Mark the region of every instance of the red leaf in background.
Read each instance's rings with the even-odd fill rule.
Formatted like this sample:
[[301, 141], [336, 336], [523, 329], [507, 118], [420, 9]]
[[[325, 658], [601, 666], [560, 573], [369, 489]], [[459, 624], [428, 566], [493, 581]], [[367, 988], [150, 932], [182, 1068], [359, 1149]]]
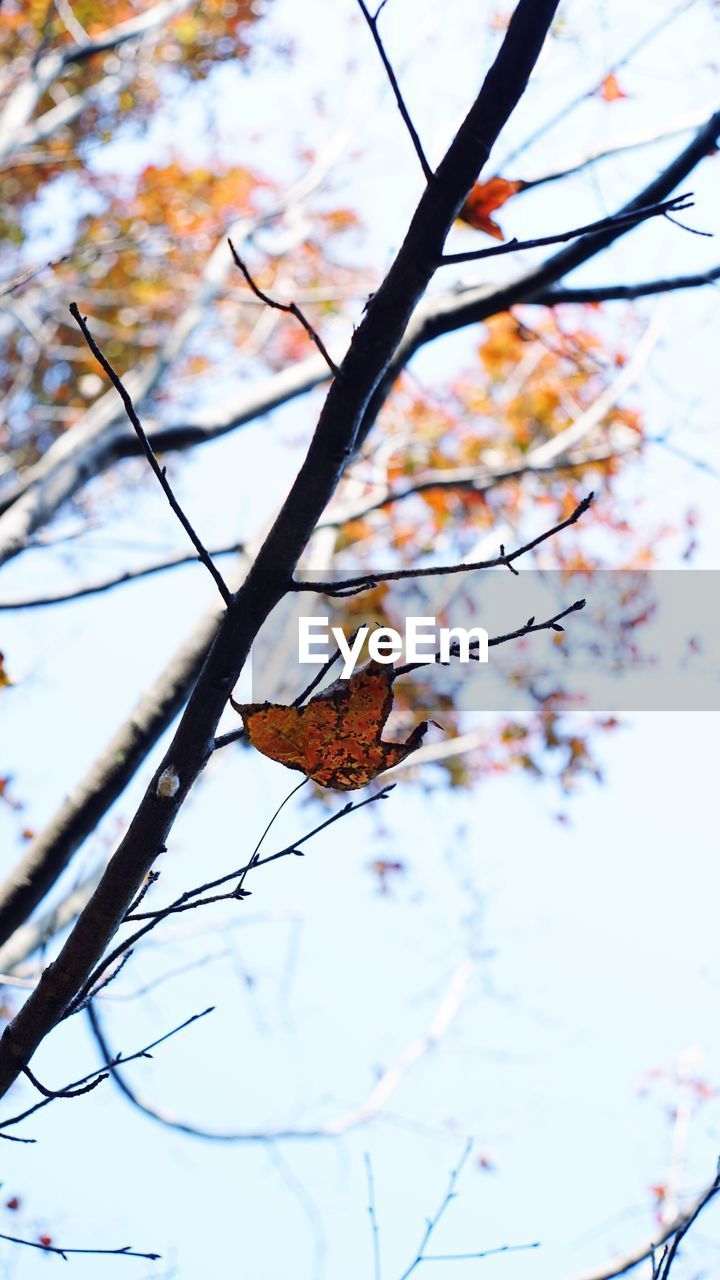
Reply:
[[476, 183], [470, 192], [458, 216], [461, 221], [474, 228], [482, 231], [496, 239], [503, 241], [504, 237], [501, 227], [489, 216], [497, 209], [503, 206], [509, 198], [524, 188], [525, 184], [522, 180], [510, 181], [497, 176], [483, 183]]
[[622, 89], [616, 76], [611, 72], [604, 79], [598, 92], [600, 97], [606, 102], [612, 102], [629, 97]]

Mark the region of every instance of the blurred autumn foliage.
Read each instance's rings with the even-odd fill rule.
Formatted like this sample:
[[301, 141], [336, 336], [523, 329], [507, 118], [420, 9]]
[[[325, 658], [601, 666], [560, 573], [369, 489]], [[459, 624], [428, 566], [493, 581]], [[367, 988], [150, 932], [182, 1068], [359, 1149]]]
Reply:
[[[203, 167], [191, 163], [174, 142], [157, 144], [163, 160], [137, 165], [132, 158], [133, 141], [144, 138], [158, 119], [173, 119], [184, 83], [205, 80], [222, 62], [250, 59], [249, 39], [260, 9], [248, 0], [213, 0], [201, 6], [187, 4], [43, 3], [5, 4], [0, 15], [0, 73], [7, 106], [0, 128], [0, 157], [4, 171], [0, 203], [0, 293], [5, 301], [0, 329], [0, 395], [2, 399], [0, 505], [13, 494], [13, 485], [58, 436], [74, 427], [104, 389], [94, 360], [67, 314], [67, 301], [78, 295], [92, 302], [94, 325], [109, 358], [127, 370], [167, 348], [160, 365], [172, 364], [173, 382], [188, 400], [202, 393], [220, 363], [251, 343], [259, 313], [237, 276], [226, 284], [227, 266], [207, 265], [223, 236], [240, 221], [244, 232], [283, 215], [284, 195], [262, 174], [212, 155], [212, 137]], [[351, 273], [329, 269], [322, 244], [354, 222], [351, 213], [341, 210], [332, 218], [323, 210], [293, 250], [294, 281], [303, 288], [350, 278]], [[265, 344], [265, 355], [281, 363], [308, 353], [311, 344], [292, 327], [279, 322]], [[158, 372], [148, 379], [160, 402], [172, 401], [171, 389]], [[127, 40], [125, 27], [140, 28], [144, 17], [147, 28], [139, 39]], [[261, 282], [270, 287], [279, 268], [269, 263]], [[116, 164], [107, 165], [107, 143], [120, 153]], [[98, 39], [98, 51], [87, 57], [86, 41]], [[54, 256], [47, 267], [46, 243]]]

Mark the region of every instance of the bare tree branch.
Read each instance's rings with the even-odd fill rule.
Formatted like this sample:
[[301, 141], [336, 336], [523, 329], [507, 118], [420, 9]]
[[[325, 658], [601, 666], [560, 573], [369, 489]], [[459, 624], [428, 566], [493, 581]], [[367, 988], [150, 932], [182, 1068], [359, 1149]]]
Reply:
[[85, 318], [81, 315], [76, 303], [71, 303], [69, 310], [78, 325], [89, 348], [119, 394], [129, 420], [139, 440], [145, 455], [173, 511], [196, 550], [199, 559], [211, 575], [226, 605], [230, 603], [231, 593], [200, 538], [178, 502], [167, 478], [165, 466], [161, 468], [135, 409], [132, 399], [121, 378], [99, 348], [90, 331]]
[[[191, 639], [150, 692], [148, 702], [119, 731], [107, 751], [47, 829], [29, 849], [18, 868], [0, 891], [0, 940], [5, 939], [18, 927], [52, 884], [74, 852], [129, 780], [150, 748], [171, 721], [184, 700], [199, 667], [204, 649]], [[419, 308], [402, 344], [405, 359], [424, 341], [429, 341], [442, 332], [471, 323], [486, 313], [493, 289], [483, 286], [461, 292], [444, 294]], [[605, 289], [561, 290], [555, 288], [537, 296], [534, 301], [549, 305], [565, 301], [603, 300], [609, 295]], [[294, 395], [308, 387], [302, 383], [307, 364], [312, 366], [308, 377], [315, 386], [327, 375], [322, 361], [315, 358], [299, 367], [300, 379], [296, 370], [287, 371], [296, 379]], [[644, 288], [654, 292], [665, 287], [691, 287], [719, 277], [720, 267], [704, 275], [657, 282]], [[388, 494], [363, 508], [342, 512], [341, 519], [358, 518], [388, 501], [400, 500], [416, 490], [411, 487], [394, 495]], [[450, 483], [476, 488], [475, 473], [447, 477]], [[208, 646], [217, 624], [208, 618], [197, 630]], [[262, 403], [262, 395], [252, 403], [254, 392], [243, 411], [251, 418]], [[489, 484], [517, 475], [513, 468], [488, 477]], [[547, 469], [534, 462], [534, 469], [542, 470], [575, 465], [575, 460], [569, 455], [566, 463], [553, 462]], [[695, 154], [701, 152], [709, 131], [706, 125], [702, 144], [694, 141]], [[623, 296], [624, 286], [612, 287], [612, 296]], [[226, 736], [222, 741], [236, 741], [242, 730]], [[481, 478], [477, 485], [482, 492], [487, 485]], [[586, 461], [603, 460], [601, 454]], [[336, 523], [331, 517], [320, 524]], [[430, 476], [428, 488], [436, 485]]]
[[[65, 1090], [54, 1093], [47, 1091], [41, 1101], [36, 1102], [19, 1114], [0, 1121], [0, 1132], [13, 1127], [53, 1102], [61, 1098], [72, 1097], [74, 1092], [91, 1085], [101, 1077], [106, 1079], [111, 1070], [141, 1058], [151, 1058], [153, 1050], [177, 1034], [214, 1011], [215, 1007], [211, 1006], [193, 1015], [143, 1048], [128, 1055], [117, 1055], [103, 1064], [103, 1066], [70, 1083]], [[1, 1132], [0, 1136], [10, 1136]]]
[[[663, 1226], [658, 1232], [657, 1236], [609, 1263], [596, 1269], [585, 1271], [575, 1276], [572, 1280], [615, 1280], [619, 1277], [626, 1275], [644, 1262], [652, 1260], [657, 1250], [668, 1242], [685, 1235], [708, 1204], [713, 1200], [720, 1190], [720, 1177], [716, 1177], [673, 1221]], [[653, 1280], [660, 1280], [658, 1275]]]
[[365, 1161], [368, 1193], [368, 1213], [370, 1221], [373, 1247], [374, 1275], [374, 1280], [382, 1280], [381, 1273], [381, 1261], [379, 1235], [374, 1186], [374, 1180], [370, 1155], [366, 1152], [364, 1157]]
[[315, 592], [329, 596], [344, 596], [375, 587], [380, 582], [396, 581], [424, 577], [444, 576], [501, 567], [511, 568], [515, 561], [566, 528], [576, 523], [588, 511], [594, 495], [592, 491], [575, 509], [570, 516], [510, 553], [505, 553], [504, 547], [500, 547], [500, 554], [488, 560], [451, 565], [392, 570], [373, 574], [366, 574], [334, 582], [320, 582], [293, 580], [290, 589], [296, 592]]
[[[365, 1098], [355, 1107], [315, 1126], [225, 1131], [212, 1130], [183, 1121], [142, 1098], [115, 1066], [111, 1071], [112, 1079], [128, 1101], [145, 1115], [163, 1125], [188, 1135], [222, 1143], [248, 1143], [337, 1138], [369, 1123], [381, 1113], [409, 1071], [440, 1042], [459, 1012], [473, 972], [473, 964], [464, 959], [455, 970], [426, 1031], [408, 1044], [388, 1068], [384, 1070]], [[91, 1026], [104, 1061], [112, 1063], [113, 1057], [108, 1040], [99, 1019], [96, 1005], [92, 1003], [87, 1007]]]
[[694, 207], [694, 202], [687, 193], [667, 201], [628, 212], [621, 212], [567, 231], [523, 241], [513, 238], [500, 244], [477, 250], [443, 255], [441, 262], [442, 266], [475, 261], [570, 241], [583, 236], [608, 230], [623, 230], [630, 229], [653, 217], [663, 216], [673, 221], [669, 215]]
[[[140, 912], [128, 910], [122, 923], [144, 921], [143, 925], [131, 935], [127, 937], [102, 961], [88, 978], [77, 998], [69, 1007], [67, 1017], [97, 994], [97, 984], [102, 981], [106, 972], [126, 956], [139, 940], [169, 916], [220, 901], [233, 900], [248, 896], [247, 893], [238, 893], [237, 882], [250, 871], [292, 856], [303, 856], [301, 847], [320, 833], [350, 814], [387, 798], [395, 784], [390, 783], [361, 801], [350, 801], [307, 833], [275, 853], [259, 858], [254, 855], [243, 866], [211, 881], [186, 891], [167, 906], [153, 911]], [[235, 881], [232, 892], [212, 895], [211, 891]]]
[[[0, 948], [0, 985], [11, 975], [16, 976], [24, 963], [37, 951], [43, 948], [60, 932], [75, 920], [93, 893], [100, 878], [101, 871], [97, 869], [63, 897], [61, 901], [40, 916], [15, 929], [8, 940]], [[3, 885], [0, 894], [3, 898], [6, 891]], [[31, 986], [35, 983], [29, 980], [25, 985]]]
[[553, 306], [568, 303], [599, 303], [618, 300], [629, 301], [648, 296], [701, 287], [720, 280], [720, 266], [711, 268], [706, 272], [662, 278], [631, 284], [615, 284], [606, 286], [572, 287], [555, 287], [533, 298], [534, 303]]
[[332, 359], [319, 335], [296, 303], [283, 304], [273, 299], [258, 287], [245, 264], [236, 251], [231, 239], [227, 240], [235, 263], [241, 272], [246, 282], [256, 297], [268, 307], [291, 315], [297, 319], [317, 348], [328, 366], [333, 376], [337, 376], [339, 371], [338, 367]]
[[113, 1249], [109, 1248], [88, 1248], [60, 1246], [38, 1240], [31, 1240], [0, 1233], [0, 1239], [15, 1244], [39, 1250], [45, 1253], [57, 1255], [67, 1261], [70, 1255], [120, 1256], [136, 1258], [152, 1261], [159, 1260], [162, 1255], [155, 1253], [144, 1253], [133, 1250], [130, 1245]]
[[[0, 612], [46, 607], [76, 600], [103, 593], [120, 586], [179, 567], [197, 563], [199, 556], [186, 554], [175, 554], [138, 569], [124, 571], [110, 576], [97, 582], [62, 591], [22, 598], [12, 601], [0, 601]], [[208, 554], [212, 559], [227, 555], [243, 553], [244, 543], [234, 542], [227, 545], [209, 550]]]
[[412, 1262], [402, 1274], [399, 1280], [408, 1280], [408, 1278], [425, 1259], [427, 1245], [440, 1220], [455, 1197], [457, 1182], [468, 1159], [472, 1150], [473, 1143], [470, 1139], [466, 1144], [457, 1166], [452, 1170], [445, 1195], [434, 1215], [426, 1220], [426, 1226], [417, 1252]]
[[542, 172], [537, 176], [524, 179], [518, 195], [543, 185], [555, 182], [576, 174], [604, 160], [626, 152], [652, 146], [659, 142], [690, 131], [702, 125], [707, 116], [707, 110], [686, 114], [660, 129], [656, 128], [639, 134], [621, 138], [616, 142], [611, 142], [568, 162], [549, 172]]
[[67, 1099], [83, 1096], [92, 1091], [107, 1078], [107, 1074], [98, 1075], [88, 1083], [77, 1088], [66, 1088], [58, 1090], [52, 1090], [43, 1085], [27, 1066], [22, 1069], [24, 1074], [41, 1095], [48, 1100]]
[[368, 26], [390, 83], [400, 113], [406, 127], [419, 160], [426, 181], [430, 182], [433, 177], [433, 171], [427, 159], [418, 134], [406, 105], [394, 70], [379, 33], [378, 23], [379, 15], [387, 0], [382, 0], [374, 15], [369, 10], [364, 0], [357, 0], [358, 4]]
[[[548, 289], [573, 270], [606, 248], [630, 228], [626, 226], [616, 226], [605, 231], [586, 235], [526, 272], [501, 285], [481, 286], [476, 292], [468, 290], [458, 298], [441, 301], [432, 315], [420, 308], [408, 325], [402, 345], [369, 399], [358, 434], [356, 448], [364, 442], [392, 386], [400, 367], [396, 362], [401, 357], [403, 366], [420, 346], [438, 336], [486, 319], [521, 302], [532, 303], [546, 294]], [[665, 199], [710, 152], [720, 136], [720, 111], [714, 113], [673, 161], [633, 199], [619, 212], [629, 214]]]
[[529, 149], [543, 136], [565, 120], [581, 104], [601, 90], [607, 74], [614, 74], [633, 59], [636, 55], [686, 11], [691, 7], [695, 0], [682, 0], [679, 4], [663, 15], [648, 29], [617, 59], [605, 71], [600, 78], [578, 94], [550, 117], [536, 127], [524, 141], [507, 154], [503, 161], [504, 168], [511, 164], [522, 154]]
[[582, 470], [591, 465], [609, 461], [635, 451], [649, 441], [643, 438], [624, 448], [620, 447], [592, 450], [579, 454], [569, 453], [567, 457], [543, 465], [530, 463], [489, 470], [478, 467], [457, 468], [427, 473], [406, 486], [386, 489], [374, 499], [340, 507], [335, 515], [331, 509], [327, 519], [322, 521], [318, 527], [341, 527], [349, 522], [360, 520], [376, 511], [426, 492], [438, 492], [485, 494], [506, 482], [530, 476], [554, 475], [564, 471]]

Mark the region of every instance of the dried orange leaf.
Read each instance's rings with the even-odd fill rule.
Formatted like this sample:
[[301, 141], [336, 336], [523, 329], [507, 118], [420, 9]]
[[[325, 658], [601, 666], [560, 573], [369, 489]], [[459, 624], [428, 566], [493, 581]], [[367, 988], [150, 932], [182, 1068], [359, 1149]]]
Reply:
[[394, 668], [371, 662], [347, 679], [339, 679], [300, 708], [269, 702], [231, 705], [242, 715], [248, 737], [257, 750], [287, 767], [301, 771], [321, 786], [339, 790], [350, 790], [364, 786], [382, 772], [399, 763], [421, 744], [428, 726], [428, 721], [420, 723], [404, 743], [384, 742], [382, 733], [392, 707]]
[[504, 236], [500, 226], [489, 216], [497, 209], [503, 206], [509, 198], [524, 188], [525, 184], [522, 180], [509, 181], [498, 176], [483, 183], [476, 183], [470, 192], [459, 214], [459, 219], [475, 229], [481, 230], [496, 239], [503, 240]]

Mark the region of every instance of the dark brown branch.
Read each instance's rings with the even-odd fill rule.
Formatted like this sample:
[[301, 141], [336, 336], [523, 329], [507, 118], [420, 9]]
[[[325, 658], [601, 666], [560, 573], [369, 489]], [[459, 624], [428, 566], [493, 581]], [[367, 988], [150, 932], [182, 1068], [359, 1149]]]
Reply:
[[510, 553], [506, 553], [502, 546], [499, 555], [488, 560], [444, 566], [430, 566], [426, 568], [400, 569], [348, 578], [338, 582], [317, 582], [292, 580], [291, 589], [296, 592], [308, 591], [331, 596], [344, 596], [373, 588], [379, 583], [422, 577], [444, 576], [501, 567], [512, 568], [515, 561], [566, 528], [576, 523], [589, 509], [594, 496], [591, 491], [578, 505], [570, 516]]
[[358, 4], [369, 28], [393, 92], [400, 113], [408, 132], [422, 169], [426, 181], [430, 182], [433, 177], [433, 171], [427, 159], [418, 134], [406, 105], [396, 76], [391, 62], [387, 54], [378, 30], [378, 19], [387, 0], [383, 0], [373, 16], [369, 10], [364, 0], [358, 0]]
[[618, 300], [629, 301], [648, 296], [702, 287], [720, 280], [720, 266], [716, 266], [706, 272], [662, 278], [630, 284], [615, 284], [606, 286], [568, 287], [557, 286], [533, 298], [533, 302], [541, 305], [552, 306], [570, 303], [599, 303]]
[[[169, 557], [138, 569], [125, 571], [111, 576], [98, 582], [45, 595], [22, 598], [14, 601], [0, 601], [0, 612], [46, 607], [89, 597], [138, 580], [179, 567], [198, 562], [198, 555], [183, 554]], [[241, 553], [244, 549], [244, 543], [236, 542], [225, 546], [213, 549], [208, 553], [213, 559], [222, 556]]]
[[339, 372], [338, 367], [332, 359], [319, 335], [297, 304], [293, 302], [288, 304], [281, 303], [267, 295], [258, 287], [245, 264], [238, 254], [231, 239], [227, 239], [234, 262], [241, 272], [247, 284], [257, 298], [270, 308], [291, 315], [298, 320], [326, 362], [333, 376], [337, 376]]
[[[260, 627], [288, 590], [296, 566], [355, 449], [367, 404], [380, 384], [412, 314], [431, 279], [450, 227], [498, 136], [524, 92], [557, 7], [557, 0], [519, 0], [498, 54], [477, 97], [420, 201], [398, 254], [368, 306], [341, 367], [342, 376], [333, 381], [306, 456], [287, 497], [240, 591], [231, 599], [207, 659], [173, 737], [116, 852], [111, 859], [96, 890], [57, 957], [0, 1038], [0, 1095], [5, 1093], [47, 1034], [57, 1025], [101, 959], [170, 832], [190, 789], [213, 753], [215, 729]], [[160, 784], [170, 770], [178, 783], [171, 796]]]
[[230, 603], [231, 593], [200, 538], [177, 501], [166, 475], [166, 469], [160, 465], [138, 416], [132, 400], [121, 379], [99, 348], [91, 334], [85, 318], [81, 315], [76, 303], [70, 303], [69, 311], [78, 325], [89, 348], [117, 391], [122, 401], [128, 418], [135, 431], [150, 466], [157, 478], [171, 508], [196, 549], [199, 559], [209, 571], [226, 605]]
[[[669, 215], [695, 206], [689, 194], [629, 212], [621, 212], [564, 232], [522, 241], [514, 238], [501, 244], [473, 251], [442, 255], [441, 266], [470, 262], [570, 241], [586, 235], [613, 229], [620, 231], [629, 229], [653, 217], [662, 216], [674, 221]], [[684, 230], [694, 230], [684, 226]]]

